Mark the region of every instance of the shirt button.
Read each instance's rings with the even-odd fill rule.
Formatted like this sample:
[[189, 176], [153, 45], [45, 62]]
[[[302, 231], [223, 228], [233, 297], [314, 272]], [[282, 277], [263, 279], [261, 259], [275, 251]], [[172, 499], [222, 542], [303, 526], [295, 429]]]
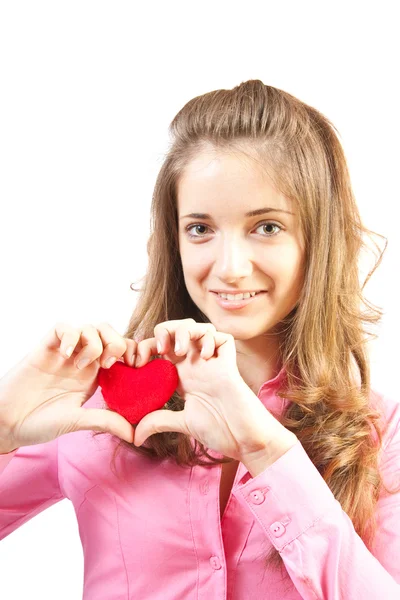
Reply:
[[286, 529], [284, 525], [280, 522], [274, 522], [270, 527], [270, 531], [272, 532], [275, 537], [279, 537], [283, 535], [285, 533]]
[[264, 494], [259, 490], [254, 490], [256, 491], [251, 492], [250, 496], [253, 504], [261, 504], [263, 501], [264, 503], [265, 498]]
[[217, 570], [221, 568], [221, 564], [219, 558], [216, 556], [212, 556], [209, 560], [210, 563], [213, 569]]

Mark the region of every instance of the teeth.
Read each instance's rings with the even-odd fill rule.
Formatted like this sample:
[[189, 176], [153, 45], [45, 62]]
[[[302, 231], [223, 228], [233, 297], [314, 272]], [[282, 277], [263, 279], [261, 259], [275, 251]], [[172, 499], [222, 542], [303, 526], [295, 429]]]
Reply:
[[218, 295], [222, 298], [230, 300], [238, 300], [247, 299], [256, 295], [257, 292], [250, 292], [252, 293], [238, 294], [234, 294], [236, 295], [230, 294], [218, 293]]

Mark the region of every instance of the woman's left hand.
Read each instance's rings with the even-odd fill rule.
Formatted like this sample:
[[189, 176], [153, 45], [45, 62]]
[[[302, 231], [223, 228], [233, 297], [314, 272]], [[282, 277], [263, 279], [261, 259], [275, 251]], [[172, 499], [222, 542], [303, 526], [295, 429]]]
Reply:
[[[140, 446], [151, 434], [169, 431], [179, 432], [192, 436], [206, 447], [224, 455], [243, 462], [246, 457], [256, 456], [270, 448], [285, 447], [285, 451], [297, 441], [297, 437], [278, 422], [248, 386], [240, 375], [236, 361], [236, 349], [233, 335], [220, 332], [210, 323], [198, 323], [191, 319], [161, 322], [154, 329], [155, 337], [138, 342], [137, 355], [140, 359], [136, 365], [142, 367], [148, 362], [151, 355], [161, 354], [176, 366], [179, 377], [179, 384], [177, 390], [185, 402], [183, 411], [159, 410], [147, 414], [138, 424], [135, 430], [135, 445]], [[176, 342], [180, 343], [181, 350], [174, 350]]]

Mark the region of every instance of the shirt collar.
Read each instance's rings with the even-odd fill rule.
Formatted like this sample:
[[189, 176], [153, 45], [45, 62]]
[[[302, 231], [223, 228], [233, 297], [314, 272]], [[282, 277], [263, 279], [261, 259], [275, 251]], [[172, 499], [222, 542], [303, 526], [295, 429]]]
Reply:
[[282, 382], [286, 376], [286, 368], [283, 366], [276, 376], [264, 382], [261, 386], [257, 394], [258, 397], [264, 406], [277, 418], [281, 416], [284, 410], [289, 403], [288, 400], [278, 397], [276, 394]]

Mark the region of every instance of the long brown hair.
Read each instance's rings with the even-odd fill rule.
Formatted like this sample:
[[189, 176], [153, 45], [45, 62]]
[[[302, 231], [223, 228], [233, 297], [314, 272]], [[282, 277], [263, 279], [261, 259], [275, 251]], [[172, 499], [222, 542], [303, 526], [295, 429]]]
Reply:
[[[371, 406], [370, 370], [366, 337], [378, 337], [363, 329], [365, 323], [377, 324], [384, 313], [365, 299], [362, 292], [367, 282], [381, 261], [387, 244], [361, 287], [359, 279], [359, 259], [366, 246], [362, 235], [375, 233], [363, 226], [353, 193], [345, 155], [334, 126], [323, 114], [288, 93], [257, 80], [248, 80], [230, 90], [221, 89], [193, 98], [175, 116], [169, 128], [172, 140], [156, 182], [151, 209], [151, 232], [148, 244], [149, 263], [144, 283], [124, 337], [138, 341], [154, 337], [154, 326], [162, 321], [192, 318], [197, 322], [210, 322], [191, 299], [185, 285], [179, 252], [177, 214], [177, 182], [187, 166], [199, 153], [210, 148], [227, 152], [241, 152], [265, 168], [279, 190], [295, 203], [304, 235], [306, 252], [306, 274], [299, 303], [280, 325], [280, 356], [287, 375], [276, 395], [290, 402], [280, 422], [297, 436], [310, 458], [353, 523], [355, 530], [371, 550], [376, 530], [374, 509], [382, 487], [388, 491], [381, 478], [378, 467], [378, 456], [382, 444], [381, 413]], [[212, 458], [203, 446], [180, 433], [167, 432], [151, 435], [144, 446], [138, 448], [121, 439], [116, 451], [123, 446], [138, 454], [157, 459], [172, 457], [180, 466], [213, 465], [231, 461]], [[183, 410], [184, 402], [176, 391], [164, 408], [171, 410]], [[279, 551], [273, 548], [266, 558], [266, 566], [283, 566]], [[369, 308], [362, 312], [361, 303]]]

